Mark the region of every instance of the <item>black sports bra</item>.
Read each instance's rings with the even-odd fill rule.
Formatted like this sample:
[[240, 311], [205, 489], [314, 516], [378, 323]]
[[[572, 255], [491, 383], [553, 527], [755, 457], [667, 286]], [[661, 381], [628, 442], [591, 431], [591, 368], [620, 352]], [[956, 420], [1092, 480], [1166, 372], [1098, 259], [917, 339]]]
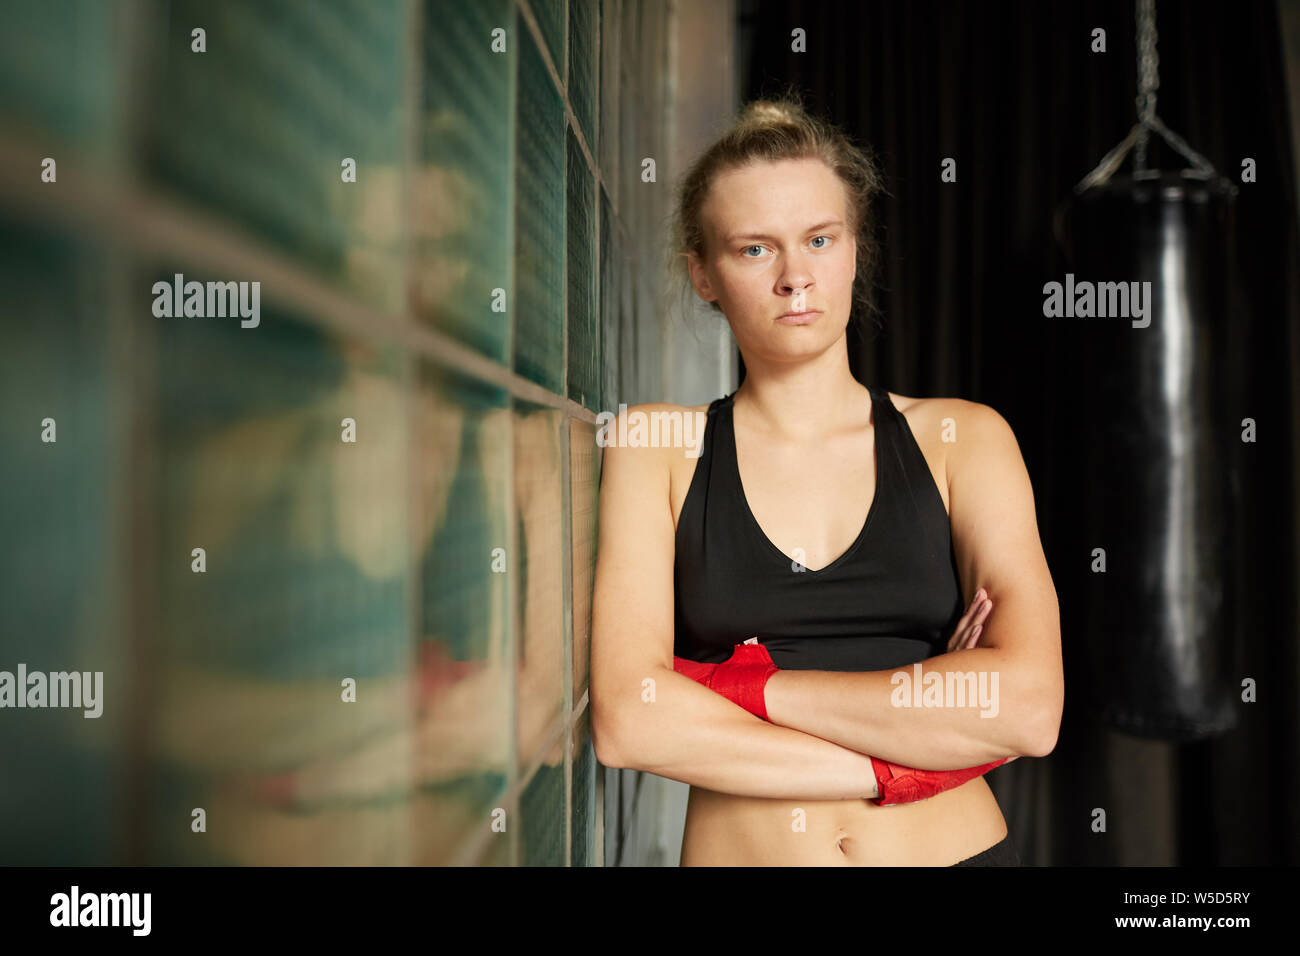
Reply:
[[851, 671], [878, 670], [910, 664], [945, 652], [948, 640], [964, 610], [948, 515], [932, 474], [904, 416], [894, 406], [887, 393], [870, 387], [875, 434], [876, 492], [858, 539], [841, 555], [821, 570], [807, 570], [780, 551], [761, 530], [744, 496], [737, 465], [733, 419], [733, 393], [710, 403], [700, 455], [680, 514], [675, 540], [675, 655], [696, 661], [720, 662], [731, 656], [735, 645], [755, 635], [781, 669]]

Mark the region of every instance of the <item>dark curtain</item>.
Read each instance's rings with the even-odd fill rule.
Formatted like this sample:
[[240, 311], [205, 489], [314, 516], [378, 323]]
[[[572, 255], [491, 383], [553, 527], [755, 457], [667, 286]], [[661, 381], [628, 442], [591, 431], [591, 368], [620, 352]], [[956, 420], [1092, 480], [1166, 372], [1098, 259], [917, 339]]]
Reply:
[[[1053, 210], [1136, 122], [1136, 44], [1133, 0], [1067, 4], [1038, 2], [775, 2], [739, 0], [741, 99], [775, 95], [793, 84], [806, 103], [876, 151], [889, 191], [877, 204], [877, 230], [884, 247], [876, 297], [884, 322], [874, 335], [850, 338], [851, 364], [858, 379], [909, 396], [956, 396], [992, 406], [1016, 432], [1034, 488], [1039, 527], [1060, 601], [1067, 702], [1057, 748], [1048, 758], [1019, 760], [989, 777], [1022, 857], [1028, 865], [1294, 865], [1300, 858], [1300, 782], [1297, 778], [1300, 660], [1297, 654], [1296, 465], [1292, 430], [1300, 384], [1297, 202], [1278, 12], [1274, 3], [1158, 3], [1159, 117], [1239, 188], [1226, 353], [1217, 358], [1225, 420], [1256, 419], [1258, 443], [1224, 450], [1222, 466], [1231, 487], [1226, 640], [1236, 642], [1233, 682], [1256, 680], [1258, 701], [1237, 703], [1237, 727], [1219, 737], [1188, 743], [1140, 738], [1116, 730], [1100, 718], [1094, 664], [1101, 635], [1089, 627], [1090, 542], [1078, 518], [1107, 475], [1082, 473], [1095, 403], [1059, 328], [1043, 316], [1043, 285], [1069, 271], [1052, 233]], [[1153, 136], [1147, 165], [1180, 170], [1188, 163]], [[1257, 161], [1258, 183], [1240, 182], [1243, 157]], [[942, 158], [957, 159], [957, 183], [940, 181]], [[1106, 53], [1090, 51], [1094, 28], [1106, 30]], [[795, 28], [806, 30], [807, 52], [790, 51]], [[1106, 832], [1094, 830], [1097, 809], [1106, 811]]]

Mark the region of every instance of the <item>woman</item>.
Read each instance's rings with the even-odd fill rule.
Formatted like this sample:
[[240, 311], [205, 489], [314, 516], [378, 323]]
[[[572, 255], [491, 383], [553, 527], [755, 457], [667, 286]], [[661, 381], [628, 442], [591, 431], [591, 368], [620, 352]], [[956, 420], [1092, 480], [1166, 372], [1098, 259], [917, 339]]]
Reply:
[[[916, 399], [862, 386], [850, 374], [845, 333], [853, 305], [865, 306], [875, 254], [868, 206], [880, 179], [871, 161], [840, 133], [789, 102], [759, 102], [696, 162], [683, 181], [677, 208], [677, 247], [695, 292], [727, 318], [745, 361], [747, 377], [736, 393], [691, 410], [705, 421], [700, 447], [605, 447], [593, 616], [591, 695], [594, 743], [601, 763], [644, 770], [691, 784], [681, 865], [1018, 865], [1003, 817], [982, 773], [999, 762], [1053, 750], [1063, 701], [1058, 605], [1035, 524], [1032, 490], [1013, 434], [995, 410], [959, 399]], [[882, 806], [897, 773], [921, 799]], [[616, 434], [625, 435], [633, 417], [682, 408], [649, 403], [627, 410]]]

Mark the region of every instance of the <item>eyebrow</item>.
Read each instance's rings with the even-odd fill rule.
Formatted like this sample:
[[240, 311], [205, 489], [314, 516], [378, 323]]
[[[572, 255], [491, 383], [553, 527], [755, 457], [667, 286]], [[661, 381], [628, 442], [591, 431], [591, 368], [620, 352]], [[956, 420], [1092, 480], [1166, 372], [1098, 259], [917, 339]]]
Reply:
[[[727, 236], [724, 241], [731, 243], [741, 239], [761, 239], [774, 240], [776, 237], [771, 236], [754, 232], [737, 232]], [[843, 220], [838, 219], [830, 219], [809, 227], [805, 232], [812, 232], [828, 228], [834, 226], [844, 226]]]

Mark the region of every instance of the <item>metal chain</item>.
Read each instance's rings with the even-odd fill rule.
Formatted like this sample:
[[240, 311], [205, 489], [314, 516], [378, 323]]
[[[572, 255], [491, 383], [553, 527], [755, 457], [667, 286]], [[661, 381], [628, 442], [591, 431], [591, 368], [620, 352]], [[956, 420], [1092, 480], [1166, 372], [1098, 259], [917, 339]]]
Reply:
[[1147, 145], [1150, 129], [1154, 126], [1157, 97], [1156, 91], [1159, 87], [1158, 60], [1156, 48], [1155, 0], [1136, 0], [1136, 14], [1138, 41], [1138, 94], [1136, 101], [1139, 122], [1141, 126], [1135, 147], [1135, 167], [1139, 174], [1146, 172], [1146, 161]]
[[1160, 176], [1159, 170], [1148, 171], [1146, 166], [1148, 138], [1152, 132], [1163, 138], [1168, 145], [1191, 163], [1193, 168], [1181, 171], [1184, 177], [1207, 180], [1216, 175], [1213, 166], [1181, 137], [1168, 128], [1156, 114], [1157, 90], [1159, 86], [1158, 59], [1156, 48], [1155, 0], [1135, 0], [1138, 58], [1138, 93], [1136, 100], [1138, 119], [1124, 139], [1109, 151], [1099, 164], [1073, 187], [1076, 195], [1107, 183], [1131, 150], [1134, 156], [1134, 179], [1152, 179]]

